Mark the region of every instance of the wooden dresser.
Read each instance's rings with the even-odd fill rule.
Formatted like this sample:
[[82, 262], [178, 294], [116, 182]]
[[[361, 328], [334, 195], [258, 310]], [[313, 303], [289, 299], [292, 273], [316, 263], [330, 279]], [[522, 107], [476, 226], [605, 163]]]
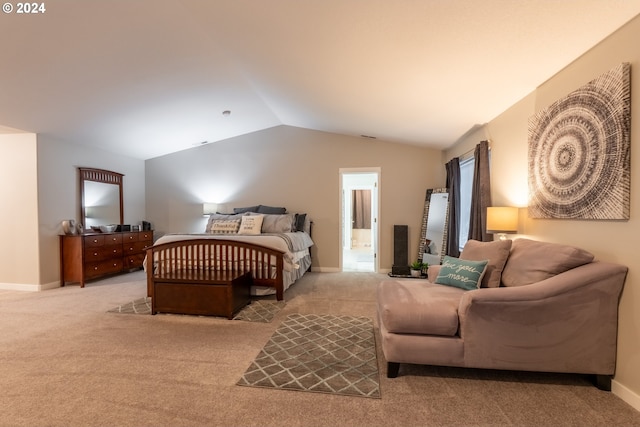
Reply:
[[131, 232], [95, 233], [88, 233], [77, 235], [60, 235], [60, 282], [62, 287], [68, 282], [78, 282], [83, 288], [86, 281], [111, 274], [119, 273], [142, 267], [145, 254], [144, 249], [153, 244], [153, 231], [135, 231]]

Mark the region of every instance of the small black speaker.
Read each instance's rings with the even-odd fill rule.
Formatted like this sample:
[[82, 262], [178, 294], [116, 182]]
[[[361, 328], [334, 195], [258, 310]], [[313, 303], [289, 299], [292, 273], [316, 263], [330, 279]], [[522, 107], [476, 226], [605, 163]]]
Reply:
[[394, 263], [392, 267], [392, 275], [410, 275], [410, 270], [408, 258], [408, 225], [394, 225]]

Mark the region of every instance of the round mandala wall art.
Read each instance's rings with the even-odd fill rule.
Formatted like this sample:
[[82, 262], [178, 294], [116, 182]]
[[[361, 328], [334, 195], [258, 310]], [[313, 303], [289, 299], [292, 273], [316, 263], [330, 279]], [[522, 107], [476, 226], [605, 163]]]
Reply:
[[624, 63], [554, 103], [531, 118], [529, 124], [528, 170], [529, 190], [529, 217], [534, 218], [595, 219], [612, 220], [629, 219], [630, 181], [630, 64]]

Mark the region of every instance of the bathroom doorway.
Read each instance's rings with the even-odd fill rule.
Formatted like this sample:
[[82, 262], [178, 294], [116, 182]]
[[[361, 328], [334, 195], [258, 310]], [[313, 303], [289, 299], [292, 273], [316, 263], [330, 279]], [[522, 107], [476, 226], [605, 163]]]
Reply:
[[380, 168], [359, 168], [357, 169], [340, 169], [340, 228], [341, 232], [340, 247], [340, 271], [378, 272], [377, 251], [378, 247], [379, 189]]

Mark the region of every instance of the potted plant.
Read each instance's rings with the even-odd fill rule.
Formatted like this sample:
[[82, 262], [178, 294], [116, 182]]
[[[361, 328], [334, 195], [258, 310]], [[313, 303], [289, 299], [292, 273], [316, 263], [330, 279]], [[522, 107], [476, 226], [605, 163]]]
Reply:
[[428, 272], [429, 263], [423, 262], [422, 265], [422, 276], [427, 276]]
[[424, 266], [423, 262], [419, 260], [415, 260], [410, 266], [411, 272], [411, 276], [414, 277], [421, 277], [422, 275], [423, 270]]

